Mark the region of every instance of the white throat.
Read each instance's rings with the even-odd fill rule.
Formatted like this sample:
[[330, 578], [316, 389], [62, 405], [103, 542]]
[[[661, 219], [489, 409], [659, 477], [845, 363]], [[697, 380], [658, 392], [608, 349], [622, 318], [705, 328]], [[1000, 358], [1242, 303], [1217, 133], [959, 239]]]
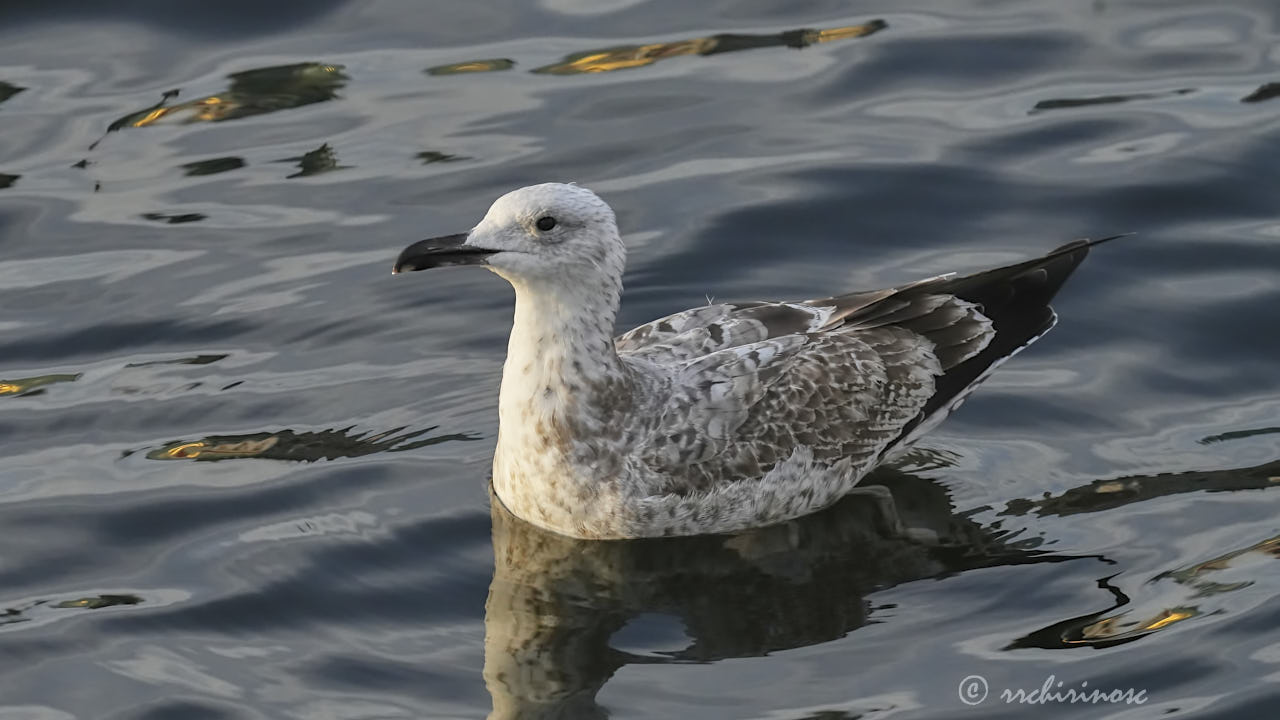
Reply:
[[622, 377], [624, 372], [613, 345], [612, 334], [621, 284], [604, 282], [594, 287], [571, 283], [525, 282], [516, 280], [512, 283], [516, 291], [515, 311], [501, 387], [500, 404], [502, 425], [520, 425], [532, 420], [560, 420], [548, 415], [584, 404], [597, 384]]
[[511, 511], [541, 520], [544, 525], [557, 526], [583, 515], [582, 506], [593, 507], [600, 494], [608, 492], [623, 469], [600, 462], [599, 444], [623, 425], [621, 416], [629, 412], [633, 391], [631, 374], [615, 352], [612, 334], [621, 286], [617, 280], [602, 285], [529, 283], [517, 281], [515, 315], [500, 389], [500, 428], [492, 478], [499, 495]]

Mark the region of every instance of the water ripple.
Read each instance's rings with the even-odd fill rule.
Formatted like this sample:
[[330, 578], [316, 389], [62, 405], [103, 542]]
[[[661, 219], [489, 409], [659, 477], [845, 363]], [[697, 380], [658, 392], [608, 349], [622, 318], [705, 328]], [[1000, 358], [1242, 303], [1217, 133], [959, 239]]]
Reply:
[[[978, 673], [997, 687], [1039, 687], [1046, 679], [1146, 689], [1146, 714], [1266, 718], [1277, 673], [1277, 334], [1273, 331], [1280, 48], [1272, 4], [973, 2], [937, 5], [727, 2], [661, 7], [648, 1], [394, 4], [221, 2], [216, 8], [141, 0], [122, 4], [10, 4], [0, 16], [0, 527], [7, 529], [0, 564], [0, 715], [19, 717], [708, 717], [949, 717], [961, 709], [956, 683]], [[897, 468], [876, 475], [902, 509], [915, 541], [884, 536], [867, 504], [851, 499], [814, 518], [736, 537], [590, 545], [544, 535], [491, 507], [484, 488], [497, 432], [496, 389], [510, 316], [510, 291], [494, 277], [465, 271], [391, 283], [389, 263], [406, 242], [467, 229], [501, 191], [547, 179], [577, 180], [608, 195], [630, 245], [623, 326], [716, 298], [807, 297], [1022, 259], [1075, 237], [1137, 232], [1094, 253], [1057, 299], [1058, 328], [1006, 367]]]

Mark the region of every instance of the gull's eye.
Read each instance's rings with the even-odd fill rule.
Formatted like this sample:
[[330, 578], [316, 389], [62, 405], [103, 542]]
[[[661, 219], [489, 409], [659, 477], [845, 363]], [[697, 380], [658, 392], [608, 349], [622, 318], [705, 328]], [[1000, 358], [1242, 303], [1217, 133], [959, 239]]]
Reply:
[[556, 226], [557, 222], [555, 218], [550, 216], [543, 216], [537, 220], [535, 224], [538, 230], [544, 232], [549, 231]]

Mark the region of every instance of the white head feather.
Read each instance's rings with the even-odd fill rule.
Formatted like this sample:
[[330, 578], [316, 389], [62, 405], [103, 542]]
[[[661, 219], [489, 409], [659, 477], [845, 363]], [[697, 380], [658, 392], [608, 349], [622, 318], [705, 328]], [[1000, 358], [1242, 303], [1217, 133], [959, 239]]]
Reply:
[[543, 280], [565, 283], [602, 279], [619, 282], [625, 260], [625, 246], [620, 238], [614, 213], [604, 201], [588, 189], [571, 184], [547, 183], [517, 189], [502, 196], [494, 202], [482, 220], [470, 231], [466, 244], [496, 251], [485, 262], [492, 270], [516, 285], [525, 285]]

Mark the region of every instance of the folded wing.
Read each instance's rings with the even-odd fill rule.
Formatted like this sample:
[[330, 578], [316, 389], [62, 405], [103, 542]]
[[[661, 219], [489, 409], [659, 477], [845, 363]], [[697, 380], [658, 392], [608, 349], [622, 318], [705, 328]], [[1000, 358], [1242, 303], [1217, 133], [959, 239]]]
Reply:
[[684, 311], [636, 328], [615, 340], [621, 355], [676, 368], [675, 390], [660, 420], [646, 460], [669, 473], [683, 469], [701, 478], [691, 488], [726, 479], [758, 476], [802, 446], [819, 458], [852, 458], [872, 463], [905, 446], [949, 414], [992, 369], [1051, 329], [1056, 317], [1048, 303], [1096, 241], [1076, 241], [1033, 260], [968, 276], [939, 276], [900, 287], [793, 303], [716, 304]]

